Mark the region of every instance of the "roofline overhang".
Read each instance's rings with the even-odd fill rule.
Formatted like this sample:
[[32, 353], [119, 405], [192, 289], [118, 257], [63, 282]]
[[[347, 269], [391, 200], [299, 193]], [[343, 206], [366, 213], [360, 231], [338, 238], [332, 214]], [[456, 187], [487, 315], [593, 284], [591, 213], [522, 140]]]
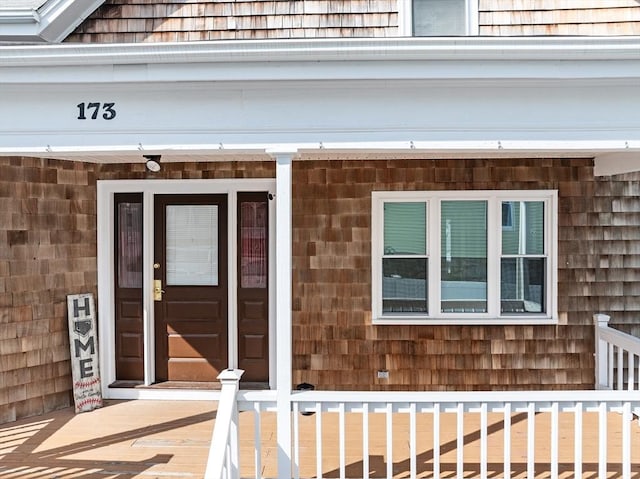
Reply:
[[105, 0], [48, 0], [39, 9], [0, 9], [0, 42], [15, 43], [60, 43], [81, 23], [102, 4]]
[[483, 37], [381, 38], [257, 40], [230, 40], [224, 41], [127, 44], [68, 44], [53, 46], [10, 46], [0, 47], [1, 66], [57, 66], [127, 64], [167, 64], [212, 63], [289, 62], [313, 61], [322, 62], [382, 61], [386, 60], [401, 61], [535, 61], [539, 62], [574, 61], [640, 61], [640, 37]]

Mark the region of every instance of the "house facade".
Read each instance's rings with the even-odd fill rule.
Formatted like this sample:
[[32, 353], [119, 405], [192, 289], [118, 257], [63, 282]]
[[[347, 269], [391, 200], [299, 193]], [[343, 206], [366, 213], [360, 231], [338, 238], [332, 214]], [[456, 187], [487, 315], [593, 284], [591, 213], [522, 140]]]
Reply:
[[89, 292], [97, 296], [102, 390], [106, 398], [216, 398], [216, 375], [225, 368], [243, 368], [245, 389], [281, 389], [307, 382], [322, 390], [459, 390], [588, 389], [594, 387], [593, 313], [609, 313], [615, 326], [637, 335], [640, 306], [640, 39], [640, 2], [633, 0], [602, 2], [487, 0], [435, 1], [139, 2], [127, 0], [68, 2], [16, 1], [0, 3], [0, 420], [7, 421], [69, 405], [72, 385], [65, 296]]

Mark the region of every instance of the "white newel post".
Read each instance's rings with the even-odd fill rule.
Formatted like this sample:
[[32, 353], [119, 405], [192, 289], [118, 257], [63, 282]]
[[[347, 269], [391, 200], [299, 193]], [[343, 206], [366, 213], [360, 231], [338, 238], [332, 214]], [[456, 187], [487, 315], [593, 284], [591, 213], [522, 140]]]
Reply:
[[221, 390], [211, 442], [210, 450], [205, 473], [205, 479], [219, 479], [224, 469], [227, 449], [225, 445], [229, 445], [230, 466], [229, 477], [236, 479], [240, 477], [239, 458], [239, 451], [238, 410], [236, 396], [239, 389], [239, 382], [244, 370], [238, 369], [228, 369], [221, 372], [217, 378], [221, 384]]
[[600, 333], [601, 329], [607, 328], [610, 316], [603, 314], [594, 314], [595, 336], [595, 389], [607, 389], [609, 384], [608, 377], [608, 349], [607, 342], [601, 339]]
[[276, 352], [277, 375], [276, 381], [277, 389], [277, 430], [278, 458], [278, 479], [288, 479], [292, 477], [291, 447], [292, 443], [291, 432], [292, 353], [292, 273], [292, 158], [295, 152], [273, 152], [276, 162], [276, 325]]

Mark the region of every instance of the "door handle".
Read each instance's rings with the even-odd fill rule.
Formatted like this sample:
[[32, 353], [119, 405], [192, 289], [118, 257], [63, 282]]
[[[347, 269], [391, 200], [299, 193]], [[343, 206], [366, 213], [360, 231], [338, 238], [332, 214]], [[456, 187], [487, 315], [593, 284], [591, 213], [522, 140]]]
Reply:
[[161, 280], [154, 280], [153, 283], [153, 291], [154, 301], [162, 301], [162, 294], [166, 292], [162, 289], [162, 285]]

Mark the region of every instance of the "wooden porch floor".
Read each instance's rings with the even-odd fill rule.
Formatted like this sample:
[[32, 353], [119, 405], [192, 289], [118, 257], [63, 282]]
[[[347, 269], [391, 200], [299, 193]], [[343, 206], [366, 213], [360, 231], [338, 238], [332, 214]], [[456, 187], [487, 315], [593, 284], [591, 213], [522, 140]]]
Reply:
[[[0, 479], [137, 478], [203, 478], [215, 413], [214, 403], [198, 401], [139, 401], [108, 401], [104, 408], [77, 415], [68, 409], [0, 426]], [[384, 416], [371, 418], [370, 468], [372, 477], [384, 477], [386, 470], [386, 447], [383, 440], [374, 439], [385, 435]], [[262, 426], [262, 477], [276, 478], [275, 414], [265, 414]], [[455, 421], [442, 415], [441, 471], [444, 478], [456, 477]], [[465, 418], [465, 478], [479, 477], [479, 429], [474, 417]], [[315, 477], [315, 417], [300, 417], [301, 427], [306, 431], [300, 453], [301, 477]], [[536, 420], [536, 478], [549, 477], [549, 426], [541, 414]], [[621, 477], [620, 416], [613, 413], [609, 419], [608, 478]], [[501, 416], [489, 416], [489, 478], [502, 477], [502, 447], [496, 445], [501, 438]], [[598, 474], [598, 440], [590, 418], [584, 417], [585, 445], [583, 468], [585, 478], [596, 478]], [[242, 477], [253, 477], [252, 440], [254, 434], [252, 413], [241, 413], [241, 431]], [[573, 438], [560, 432], [560, 478], [573, 477]], [[394, 477], [403, 479], [409, 475], [408, 442], [399, 440], [394, 443]], [[337, 440], [327, 440], [323, 453], [323, 475], [330, 478], [339, 476]], [[359, 440], [347, 445], [346, 475], [351, 478], [362, 477], [361, 448]], [[418, 443], [418, 477], [430, 477], [433, 452], [428, 437]], [[632, 478], [640, 479], [640, 427], [635, 423], [632, 428]], [[512, 459], [512, 478], [526, 478], [526, 457], [514, 453]], [[512, 439], [514, 450], [526, 443], [526, 432], [514, 415]], [[337, 422], [328, 416], [323, 423], [323, 437], [337, 437]], [[360, 418], [354, 416], [347, 419], [347, 432], [361, 430]], [[399, 418], [394, 424], [394, 432], [408, 427], [406, 420]], [[429, 424], [419, 422], [417, 431], [428, 430]]]

